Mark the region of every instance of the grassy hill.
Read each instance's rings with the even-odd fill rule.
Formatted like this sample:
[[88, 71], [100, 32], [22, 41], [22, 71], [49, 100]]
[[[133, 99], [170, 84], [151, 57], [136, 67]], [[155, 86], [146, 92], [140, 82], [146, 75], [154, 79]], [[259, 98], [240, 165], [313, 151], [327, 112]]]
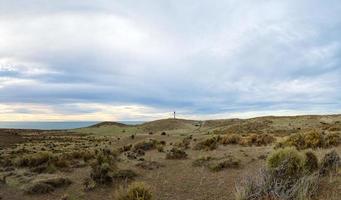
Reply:
[[104, 122], [88, 127], [71, 130], [74, 132], [101, 135], [137, 134], [142, 134], [166, 132], [170, 134], [195, 134], [215, 132], [216, 133], [238, 133], [240, 134], [255, 133], [289, 134], [294, 133], [302, 129], [323, 128], [337, 127], [341, 126], [341, 115], [303, 115], [301, 116], [269, 116], [246, 119], [225, 119], [201, 121], [197, 120], [177, 119], [164, 119], [148, 122], [138, 125], [128, 125], [116, 122]]

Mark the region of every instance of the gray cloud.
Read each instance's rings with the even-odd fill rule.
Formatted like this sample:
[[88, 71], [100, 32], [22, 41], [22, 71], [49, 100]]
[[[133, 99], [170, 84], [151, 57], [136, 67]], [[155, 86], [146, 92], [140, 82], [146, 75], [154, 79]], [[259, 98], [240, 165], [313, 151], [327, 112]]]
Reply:
[[281, 110], [326, 112], [339, 111], [341, 73], [340, 63], [341, 5], [338, 1], [255, 1], [186, 1], [182, 2], [168, 1], [147, 1], [140, 3], [133, 1], [49, 1], [38, 0], [29, 2], [15, 1], [0, 1], [0, 104], [7, 105], [13, 103], [42, 105], [54, 107], [51, 112], [68, 114], [97, 113], [95, 108], [74, 108], [73, 104], [132, 105], [141, 105], [163, 111], [176, 109], [189, 116], [245, 112], [277, 111]]

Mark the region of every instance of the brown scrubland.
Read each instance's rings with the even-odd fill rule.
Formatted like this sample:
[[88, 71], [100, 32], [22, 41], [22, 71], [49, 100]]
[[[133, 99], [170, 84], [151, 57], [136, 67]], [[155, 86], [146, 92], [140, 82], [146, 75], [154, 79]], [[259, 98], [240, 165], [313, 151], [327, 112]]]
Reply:
[[109, 200], [255, 200], [341, 200], [341, 115], [307, 116], [277, 117], [272, 116], [247, 119], [231, 119], [202, 121], [178, 119], [166, 119], [149, 122], [139, 125], [126, 125], [115, 122], [103, 122], [90, 127], [68, 130], [51, 131], [37, 130], [0, 129], [0, 200], [96, 200], [100, 199]]

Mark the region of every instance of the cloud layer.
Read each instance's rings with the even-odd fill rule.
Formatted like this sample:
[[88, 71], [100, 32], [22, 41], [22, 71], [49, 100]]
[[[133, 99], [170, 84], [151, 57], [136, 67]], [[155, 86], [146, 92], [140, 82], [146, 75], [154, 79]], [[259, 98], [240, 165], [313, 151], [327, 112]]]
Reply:
[[247, 117], [275, 114], [334, 113], [341, 112], [341, 15], [341, 4], [338, 0], [319, 1], [315, 0], [289, 1], [252, 0], [206, 1], [162, 1], [152, 0], [143, 2], [102, 0], [98, 1], [82, 0], [69, 1], [65, 0], [54, 1], [34, 0], [24, 2], [0, 0], [0, 120], [146, 120], [170, 116], [171, 111], [176, 110], [184, 117], [202, 118]]

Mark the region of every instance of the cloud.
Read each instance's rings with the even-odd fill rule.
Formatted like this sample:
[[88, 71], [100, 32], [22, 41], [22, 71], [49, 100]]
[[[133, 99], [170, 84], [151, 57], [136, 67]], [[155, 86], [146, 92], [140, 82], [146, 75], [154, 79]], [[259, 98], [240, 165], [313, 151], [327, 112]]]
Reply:
[[[322, 113], [341, 110], [338, 102], [341, 97], [340, 37], [341, 33], [341, 3], [335, 0], [325, 2], [315, 1], [254, 1], [248, 0], [178, 2], [168, 1], [149, 1], [142, 3], [131, 1], [68, 1], [64, 0], [52, 2], [37, 0], [28, 2], [0, 0], [0, 99], [2, 119], [26, 116], [21, 119], [88, 119], [148, 119], [162, 117], [176, 109], [182, 117], [192, 117], [205, 118], [210, 117], [253, 116], [262, 114], [291, 113]], [[41, 114], [39, 110], [27, 108], [31, 106], [48, 109], [47, 113]], [[8, 105], [15, 105], [19, 108], [8, 112]], [[134, 109], [121, 109], [126, 107], [133, 107]]]

